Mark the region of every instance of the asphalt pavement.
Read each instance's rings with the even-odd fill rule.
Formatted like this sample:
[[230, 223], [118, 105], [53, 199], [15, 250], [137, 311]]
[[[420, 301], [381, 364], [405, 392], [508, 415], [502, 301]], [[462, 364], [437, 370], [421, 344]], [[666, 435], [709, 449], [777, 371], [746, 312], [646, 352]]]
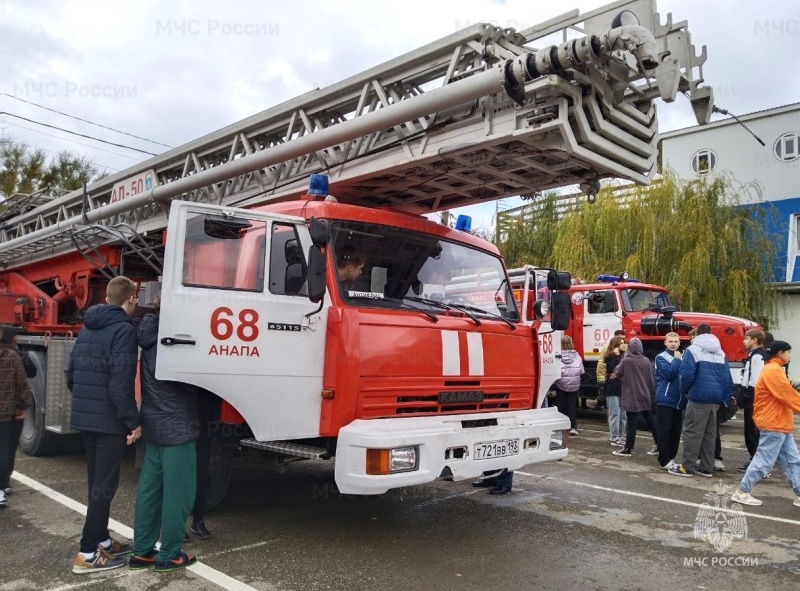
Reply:
[[[85, 500], [85, 463], [82, 454], [34, 458], [19, 456], [9, 508], [0, 513], [0, 591], [94, 589], [144, 589], [331, 590], [366, 591], [412, 589], [432, 590], [627, 589], [796, 589], [800, 568], [800, 508], [791, 505], [795, 497], [781, 473], [755, 487], [753, 495], [764, 500], [764, 506], [733, 508], [728, 496], [741, 480], [735, 468], [746, 459], [740, 420], [722, 425], [723, 453], [727, 471], [715, 473], [714, 478], [679, 478], [666, 474], [646, 452], [652, 443], [648, 433], [640, 432], [633, 458], [612, 456], [601, 413], [592, 411], [579, 415], [579, 436], [570, 439], [570, 455], [563, 461], [529, 466], [516, 474], [512, 493], [496, 497], [467, 483], [439, 481], [374, 497], [340, 495], [333, 482], [333, 462], [303, 460], [278, 471], [258, 461], [237, 467], [228, 497], [206, 520], [213, 535], [208, 541], [192, 540], [186, 548], [198, 554], [201, 562], [187, 570], [168, 574], [123, 569], [89, 575], [75, 575], [69, 571], [78, 548]], [[131, 535], [137, 474], [133, 453], [127, 454], [121, 485], [112, 507], [112, 528], [123, 537]]]

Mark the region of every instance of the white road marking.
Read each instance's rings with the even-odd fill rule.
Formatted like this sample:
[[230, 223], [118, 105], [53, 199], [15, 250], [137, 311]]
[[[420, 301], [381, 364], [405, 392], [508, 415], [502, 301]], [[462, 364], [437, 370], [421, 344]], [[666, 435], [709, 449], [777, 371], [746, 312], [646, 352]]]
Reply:
[[[221, 572], [201, 562], [198, 562], [186, 568], [189, 570], [224, 589], [231, 591], [258, 591], [258, 590]], [[11, 478], [82, 515], [86, 515], [87, 506], [52, 489], [18, 472], [14, 472]], [[132, 540], [134, 532], [132, 528], [113, 519], [109, 519], [109, 529], [114, 531], [127, 538]], [[95, 580], [85, 582], [62, 586], [51, 591], [66, 591], [87, 586], [94, 584]], [[111, 577], [103, 577], [96, 580], [105, 582], [112, 578], [120, 578], [138, 572], [129, 570], [127, 574], [117, 573]]]
[[[518, 474], [535, 478], [549, 480], [556, 482], [619, 494], [676, 504], [697, 508], [704, 506], [703, 504], [696, 503], [625, 490], [618, 489], [576, 481], [569, 480], [548, 476], [533, 474], [520, 471], [515, 471], [515, 475]], [[796, 525], [800, 525], [800, 521], [747, 512], [746, 515], [748, 519], [753, 518], [761, 519]], [[715, 508], [720, 511], [735, 512], [733, 509]]]

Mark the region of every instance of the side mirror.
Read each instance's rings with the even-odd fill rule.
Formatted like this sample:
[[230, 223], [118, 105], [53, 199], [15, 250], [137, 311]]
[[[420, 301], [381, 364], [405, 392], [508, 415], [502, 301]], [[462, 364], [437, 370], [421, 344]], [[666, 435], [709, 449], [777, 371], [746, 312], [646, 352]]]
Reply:
[[308, 274], [308, 297], [311, 302], [318, 303], [322, 301], [326, 291], [326, 259], [320, 248], [315, 245], [310, 247], [309, 251]]
[[554, 270], [548, 271], [547, 280], [547, 286], [550, 291], [568, 290], [571, 286], [571, 275], [567, 272], [558, 272]]
[[550, 310], [550, 322], [552, 330], [565, 330], [569, 328], [571, 313], [571, 302], [569, 293], [562, 291], [551, 293]]
[[330, 239], [330, 228], [327, 222], [328, 221], [320, 220], [312, 216], [309, 223], [309, 230], [311, 239], [314, 246], [321, 248], [325, 247], [328, 243]]

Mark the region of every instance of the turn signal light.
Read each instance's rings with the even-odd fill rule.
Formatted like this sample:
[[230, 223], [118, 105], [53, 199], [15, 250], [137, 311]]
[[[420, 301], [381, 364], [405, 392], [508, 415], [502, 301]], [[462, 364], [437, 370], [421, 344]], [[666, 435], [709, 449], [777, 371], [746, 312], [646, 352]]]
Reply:
[[367, 449], [366, 470], [366, 474], [371, 475], [384, 475], [389, 474], [389, 449]]

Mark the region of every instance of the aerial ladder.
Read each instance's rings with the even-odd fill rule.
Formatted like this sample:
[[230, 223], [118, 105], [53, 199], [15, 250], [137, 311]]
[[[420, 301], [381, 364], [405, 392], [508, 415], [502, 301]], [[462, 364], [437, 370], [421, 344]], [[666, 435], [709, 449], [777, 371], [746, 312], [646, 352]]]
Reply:
[[[685, 21], [662, 23], [653, 0], [623, 0], [581, 15], [575, 10], [521, 31], [480, 23], [323, 89], [317, 89], [96, 182], [89, 186], [3, 220], [0, 232], [0, 267], [7, 270], [45, 260], [74, 249], [72, 234], [94, 224], [126, 224], [143, 236], [165, 229], [169, 202], [175, 199], [242, 207], [295, 198], [304, 192], [310, 174], [324, 172], [331, 176], [332, 193], [343, 203], [427, 213], [614, 177], [649, 185], [655, 175], [658, 134], [655, 98], [673, 102], [679, 92], [688, 96], [700, 124], [708, 123], [713, 105], [713, 89], [702, 85], [706, 48], [697, 56]], [[559, 34], [563, 42], [536, 48], [537, 40]]]
[[663, 23], [653, 0], [622, 0], [582, 15], [575, 10], [521, 31], [479, 23], [328, 87], [312, 91], [63, 196], [10, 203], [0, 218], [0, 323], [13, 324], [24, 332], [18, 339], [40, 369], [33, 388], [36, 405], [25, 426], [21, 447], [31, 455], [55, 450], [59, 435], [69, 434], [69, 394], [61, 376], [84, 310], [103, 299], [108, 278], [121, 274], [157, 284], [164, 268], [164, 237], [175, 203], [240, 210], [292, 202], [306, 193], [311, 174], [326, 174], [337, 203], [383, 211], [419, 215], [572, 185], [595, 187], [602, 178], [621, 178], [648, 185], [656, 174], [658, 134], [655, 99], [673, 102], [680, 92], [688, 97], [699, 124], [708, 123], [713, 105], [712, 88], [702, 85], [706, 48], [697, 55], [685, 21], [674, 22], [670, 13]]

